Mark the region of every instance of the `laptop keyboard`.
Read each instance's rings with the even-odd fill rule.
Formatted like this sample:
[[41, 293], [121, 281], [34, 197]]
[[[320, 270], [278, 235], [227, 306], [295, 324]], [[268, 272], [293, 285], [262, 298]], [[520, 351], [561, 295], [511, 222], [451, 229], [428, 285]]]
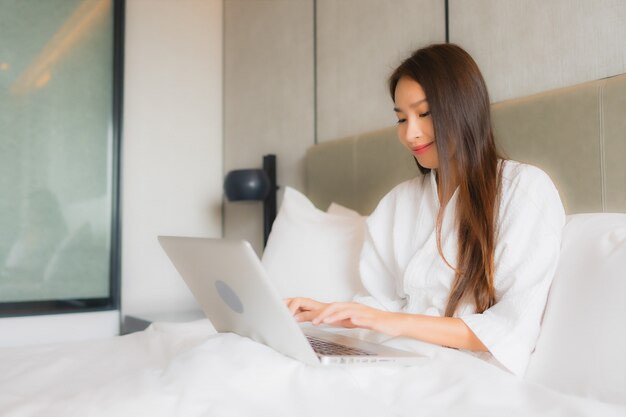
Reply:
[[376, 354], [363, 350], [346, 346], [315, 337], [307, 335], [307, 339], [315, 352], [321, 355], [330, 356], [374, 356]]

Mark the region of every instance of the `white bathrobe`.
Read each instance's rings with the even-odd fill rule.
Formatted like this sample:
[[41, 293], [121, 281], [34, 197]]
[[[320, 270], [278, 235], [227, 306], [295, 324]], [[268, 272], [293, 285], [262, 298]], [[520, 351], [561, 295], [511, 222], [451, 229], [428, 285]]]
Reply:
[[[496, 304], [481, 314], [476, 314], [474, 304], [460, 305], [455, 315], [463, 320], [487, 348], [499, 363], [515, 374], [523, 375], [536, 342], [549, 288], [556, 269], [565, 217], [564, 209], [557, 190], [548, 175], [536, 167], [512, 161], [505, 161], [495, 254], [495, 278]], [[439, 204], [435, 177], [432, 172], [398, 185], [383, 198], [368, 220], [366, 237], [360, 260], [360, 271], [362, 282], [369, 295], [359, 296], [355, 301], [385, 310], [443, 317], [455, 272], [446, 265], [437, 250], [435, 226]], [[451, 265], [457, 265], [457, 232], [454, 219], [458, 189], [446, 207], [441, 234], [443, 252]]]

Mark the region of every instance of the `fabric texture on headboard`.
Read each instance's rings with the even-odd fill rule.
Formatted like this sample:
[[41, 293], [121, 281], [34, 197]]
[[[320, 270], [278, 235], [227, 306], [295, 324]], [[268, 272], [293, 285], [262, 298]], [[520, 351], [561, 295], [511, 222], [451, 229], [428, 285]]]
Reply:
[[[506, 157], [538, 166], [549, 174], [558, 188], [568, 214], [588, 212], [626, 212], [626, 73], [617, 76], [503, 102], [492, 105], [492, 116], [496, 142]], [[314, 145], [306, 153], [306, 193], [318, 208], [325, 209], [333, 201], [369, 215], [383, 195], [400, 182], [420, 174], [411, 155], [403, 149], [396, 137], [395, 127]]]
[[306, 157], [306, 194], [318, 208], [326, 209], [332, 201], [358, 211], [363, 214], [369, 214], [376, 206], [378, 202], [394, 185], [420, 174], [413, 158], [398, 141], [395, 128], [389, 128], [352, 137], [331, 141], [316, 145], [308, 149]]
[[626, 210], [626, 74], [497, 104], [492, 107], [495, 134], [500, 147], [510, 158], [537, 165], [550, 175], [558, 188], [568, 214], [588, 212], [622, 212]]

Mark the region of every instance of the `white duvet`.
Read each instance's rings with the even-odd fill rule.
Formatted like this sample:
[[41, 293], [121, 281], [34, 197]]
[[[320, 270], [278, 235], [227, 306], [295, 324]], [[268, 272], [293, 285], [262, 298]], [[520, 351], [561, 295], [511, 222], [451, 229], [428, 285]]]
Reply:
[[216, 334], [207, 320], [181, 324], [156, 323], [144, 332], [99, 341], [20, 348], [0, 348], [0, 417], [93, 416], [458, 416], [625, 416], [626, 407], [561, 394], [520, 379], [488, 363], [462, 352], [401, 340], [391, 340], [389, 344], [420, 351], [426, 355], [422, 364], [410, 367], [368, 366], [312, 367], [286, 357], [265, 346], [233, 334]]

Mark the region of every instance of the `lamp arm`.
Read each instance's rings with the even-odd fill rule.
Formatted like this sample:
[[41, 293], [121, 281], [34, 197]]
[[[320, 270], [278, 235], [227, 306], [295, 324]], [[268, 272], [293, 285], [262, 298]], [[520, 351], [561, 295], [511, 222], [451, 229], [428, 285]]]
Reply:
[[276, 155], [272, 154], [268, 154], [263, 156], [263, 169], [267, 174], [270, 181], [270, 190], [264, 202], [264, 246], [266, 245], [272, 226], [277, 214], [277, 192], [278, 188], [276, 180]]

